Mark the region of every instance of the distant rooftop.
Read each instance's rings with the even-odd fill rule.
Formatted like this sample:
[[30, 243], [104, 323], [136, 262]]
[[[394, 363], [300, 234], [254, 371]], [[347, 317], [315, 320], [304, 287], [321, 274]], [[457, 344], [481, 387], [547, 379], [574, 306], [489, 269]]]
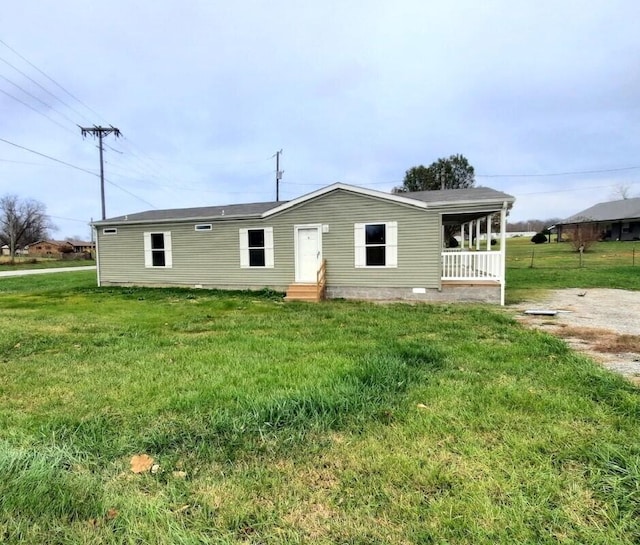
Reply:
[[589, 222], [619, 221], [633, 219], [640, 219], [640, 198], [633, 198], [599, 203], [573, 215], [558, 224], [565, 224]]

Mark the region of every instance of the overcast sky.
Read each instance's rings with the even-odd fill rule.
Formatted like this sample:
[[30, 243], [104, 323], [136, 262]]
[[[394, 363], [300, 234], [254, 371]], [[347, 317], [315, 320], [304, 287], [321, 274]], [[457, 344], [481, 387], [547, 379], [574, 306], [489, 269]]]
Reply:
[[[3, 0], [0, 26], [0, 193], [42, 200], [59, 228], [54, 237], [89, 236], [88, 221], [101, 215], [96, 141], [81, 137], [78, 125], [112, 125], [122, 131], [123, 138], [106, 137], [105, 157], [107, 217], [155, 208], [171, 208], [275, 200], [275, 152], [283, 148], [281, 200], [291, 199], [337, 181], [387, 191], [401, 183], [406, 169], [457, 153], [465, 155], [476, 170], [476, 183], [513, 194], [517, 200], [510, 219], [566, 217], [598, 202], [612, 200], [621, 185], [633, 196], [640, 196], [640, 2], [636, 0], [508, 0], [352, 0], [313, 2], [286, 0], [221, 2], [178, 0]], [[11, 145], [5, 140], [89, 171], [77, 170]]]

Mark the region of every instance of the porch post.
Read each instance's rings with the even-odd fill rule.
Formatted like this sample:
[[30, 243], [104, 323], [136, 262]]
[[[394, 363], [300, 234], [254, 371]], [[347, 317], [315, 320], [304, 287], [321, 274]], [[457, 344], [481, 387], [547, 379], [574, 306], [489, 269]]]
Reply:
[[465, 231], [465, 225], [463, 222], [461, 225], [461, 240], [460, 247], [463, 251], [464, 249]]
[[491, 251], [491, 232], [492, 214], [489, 214], [486, 219], [487, 225], [486, 231], [487, 237], [487, 251]]
[[480, 251], [480, 244], [481, 226], [481, 222], [479, 217], [476, 221], [476, 251]]
[[501, 266], [501, 277], [500, 281], [501, 285], [501, 305], [504, 306], [505, 302], [506, 267], [506, 220], [507, 202], [504, 202], [500, 214], [500, 250], [501, 256], [500, 255]]

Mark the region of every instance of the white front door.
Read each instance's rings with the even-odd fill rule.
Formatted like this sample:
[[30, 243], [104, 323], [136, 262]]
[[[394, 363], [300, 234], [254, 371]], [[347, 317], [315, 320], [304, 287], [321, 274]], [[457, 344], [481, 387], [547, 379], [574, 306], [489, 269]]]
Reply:
[[314, 226], [312, 227], [297, 227], [296, 232], [296, 282], [315, 283], [317, 279], [317, 273], [321, 258], [321, 236], [319, 227]]

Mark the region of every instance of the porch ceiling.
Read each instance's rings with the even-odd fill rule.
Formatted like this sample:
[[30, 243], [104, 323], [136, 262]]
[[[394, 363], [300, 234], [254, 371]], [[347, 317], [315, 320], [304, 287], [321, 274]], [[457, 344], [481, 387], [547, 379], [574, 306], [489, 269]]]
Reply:
[[451, 213], [443, 214], [442, 217], [442, 225], [460, 225], [479, 218], [483, 218], [491, 214], [499, 214], [501, 210], [496, 210], [494, 211], [470, 212]]

